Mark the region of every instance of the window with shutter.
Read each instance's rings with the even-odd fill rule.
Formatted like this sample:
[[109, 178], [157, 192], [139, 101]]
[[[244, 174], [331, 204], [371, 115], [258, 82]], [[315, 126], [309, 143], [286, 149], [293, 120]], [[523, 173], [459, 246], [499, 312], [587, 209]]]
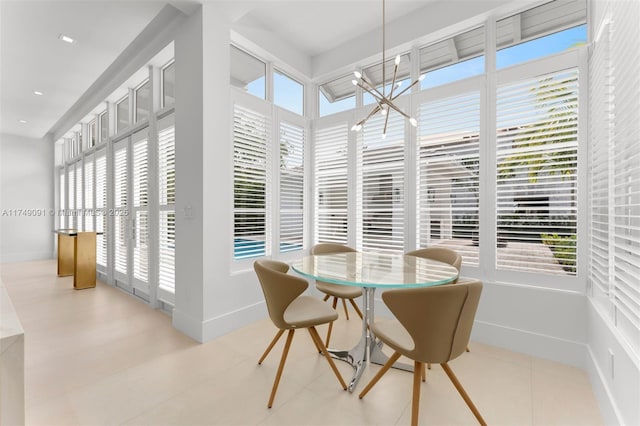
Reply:
[[609, 218], [610, 212], [609, 194], [612, 190], [612, 181], [609, 177], [613, 168], [613, 156], [611, 152], [613, 148], [613, 114], [612, 69], [610, 59], [610, 28], [608, 23], [601, 33], [601, 38], [594, 43], [593, 55], [590, 61], [590, 121], [590, 154], [589, 171], [590, 183], [590, 251], [589, 274], [592, 287], [592, 295], [600, 305], [608, 308], [610, 293], [609, 269], [613, 252], [610, 247], [610, 235], [613, 235], [612, 223]]
[[83, 220], [83, 176], [82, 161], [75, 162], [75, 210], [73, 216], [73, 227], [79, 230], [82, 230], [84, 225]]
[[269, 122], [264, 114], [252, 110], [236, 104], [234, 110], [233, 136], [234, 140], [234, 259], [240, 259], [265, 255], [270, 253], [267, 235], [267, 198], [266, 194], [268, 179], [267, 150], [269, 135]]
[[304, 221], [304, 157], [305, 135], [304, 127], [281, 120], [280, 125], [280, 244], [280, 253], [303, 249]]
[[578, 120], [578, 73], [576, 68], [501, 85], [497, 89], [497, 132], [496, 136], [497, 166], [497, 269], [535, 272], [558, 275], [575, 275], [577, 264], [576, 256]]
[[611, 191], [609, 195], [610, 211], [611, 246], [613, 253], [612, 275], [610, 279], [613, 283], [612, 299], [614, 304], [614, 318], [616, 326], [626, 338], [636, 352], [640, 353], [640, 277], [640, 107], [638, 100], [640, 96], [640, 52], [636, 49], [628, 49], [628, 40], [640, 40], [640, 5], [636, 2], [611, 2], [612, 23], [611, 44], [611, 59], [613, 70], [613, 89], [614, 93], [612, 138], [614, 147], [611, 152], [615, 166], [611, 171]]
[[58, 172], [59, 180], [59, 203], [57, 215], [58, 215], [58, 225], [60, 229], [66, 228], [66, 216], [65, 212], [66, 204], [66, 188], [65, 171], [64, 167], [61, 167]]
[[466, 93], [422, 103], [419, 107], [418, 147], [417, 164], [417, 203], [416, 224], [417, 234], [416, 243], [417, 247], [427, 247], [441, 245], [456, 250], [461, 254], [465, 265], [479, 266], [479, 166], [480, 111], [481, 99], [479, 90]]
[[84, 210], [83, 214], [84, 226], [84, 231], [94, 231], [94, 220], [95, 215], [94, 204], [94, 159], [93, 155], [88, 155], [85, 157], [84, 168]]
[[[356, 247], [361, 250], [384, 252], [404, 252], [404, 176], [405, 118], [391, 111], [388, 118], [380, 114], [368, 120], [359, 136], [359, 141], [357, 176], [357, 230]], [[387, 123], [386, 134], [383, 138], [384, 124]]]
[[148, 285], [148, 267], [149, 261], [148, 254], [148, 226], [149, 208], [148, 204], [149, 194], [148, 169], [148, 149], [147, 128], [132, 136], [133, 165], [132, 169], [133, 191], [131, 211], [133, 218], [133, 236], [134, 240], [133, 255], [133, 278], [143, 285], [143, 289], [146, 289]]
[[75, 184], [75, 164], [72, 164], [67, 167], [67, 196], [66, 209], [65, 213], [67, 216], [66, 223], [68, 228], [75, 228], [75, 225], [73, 213], [75, 212], [75, 199], [76, 201], [75, 192], [76, 187]]
[[347, 212], [348, 198], [348, 124], [344, 122], [339, 124], [316, 129], [315, 134], [315, 156], [314, 160], [315, 194], [314, 193], [316, 210], [314, 217], [314, 233], [315, 243], [331, 243], [348, 244], [348, 216]]
[[158, 124], [159, 131], [158, 142], [159, 214], [159, 233], [158, 237], [159, 245], [158, 263], [159, 267], [158, 284], [158, 298], [169, 303], [173, 303], [173, 295], [175, 291], [175, 191], [176, 187], [175, 164], [175, 129], [172, 116], [162, 119]]
[[114, 219], [115, 226], [114, 235], [115, 271], [127, 275], [127, 240], [128, 234], [126, 217], [128, 204], [127, 195], [127, 186], [128, 182], [127, 175], [127, 139], [115, 144], [114, 153]]
[[96, 210], [96, 231], [106, 234], [96, 236], [96, 262], [99, 267], [106, 268], [107, 262], [107, 235], [106, 237], [107, 227], [106, 225], [107, 221], [107, 172], [106, 149], [103, 148], [95, 153], [95, 188]]

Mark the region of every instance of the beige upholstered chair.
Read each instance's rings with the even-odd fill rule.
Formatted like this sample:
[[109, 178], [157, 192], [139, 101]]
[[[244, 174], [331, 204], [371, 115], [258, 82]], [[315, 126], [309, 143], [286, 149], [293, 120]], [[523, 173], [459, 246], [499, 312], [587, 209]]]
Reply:
[[424, 368], [424, 363], [439, 363], [481, 425], [486, 425], [484, 420], [447, 363], [456, 358], [464, 352], [469, 340], [482, 289], [482, 283], [476, 280], [455, 285], [447, 285], [421, 288], [388, 290], [382, 294], [383, 301], [398, 320], [374, 323], [373, 330], [376, 336], [395, 351], [388, 361], [360, 393], [359, 397], [363, 398], [385, 373], [402, 355], [414, 360], [412, 413], [411, 424], [417, 426], [419, 410], [420, 390], [420, 375]]
[[[443, 247], [430, 247], [419, 249], [405, 253], [408, 255], [430, 259], [447, 263], [455, 267], [460, 272], [462, 262], [462, 258], [460, 254], [454, 250]], [[425, 380], [427, 372], [423, 371], [423, 381]], [[459, 277], [451, 283], [454, 284], [459, 282]], [[430, 363], [427, 365], [428, 369], [432, 369]], [[468, 346], [465, 351], [469, 352]]]
[[265, 298], [267, 307], [271, 320], [279, 330], [276, 335], [257, 363], [261, 364], [284, 332], [288, 330], [287, 338], [267, 407], [271, 408], [273, 403], [291, 343], [296, 329], [307, 328], [315, 345], [317, 350], [323, 353], [344, 390], [346, 390], [347, 386], [330, 356], [317, 331], [315, 326], [333, 322], [338, 316], [335, 310], [315, 298], [308, 296], [301, 296], [308, 286], [307, 280], [287, 274], [289, 266], [281, 262], [266, 260], [254, 261], [254, 269], [260, 282]]
[[[364, 318], [354, 299], [362, 295], [362, 289], [358, 287], [336, 284], [320, 281], [316, 281], [316, 288], [325, 294], [324, 301], [326, 301], [333, 296], [333, 307], [335, 310], [339, 299], [341, 299], [347, 321], [349, 317], [346, 301], [349, 301], [360, 318]], [[352, 252], [357, 251], [352, 248], [344, 245], [331, 243], [321, 243], [313, 246], [310, 251], [312, 255], [337, 253]], [[329, 323], [325, 344], [329, 346], [333, 323]]]
[[[407, 255], [440, 261], [452, 265], [459, 271], [461, 270], [462, 258], [460, 254], [454, 250], [443, 247], [427, 247], [429, 248], [424, 248], [405, 253]], [[456, 279], [453, 283], [457, 282], [457, 279]]]

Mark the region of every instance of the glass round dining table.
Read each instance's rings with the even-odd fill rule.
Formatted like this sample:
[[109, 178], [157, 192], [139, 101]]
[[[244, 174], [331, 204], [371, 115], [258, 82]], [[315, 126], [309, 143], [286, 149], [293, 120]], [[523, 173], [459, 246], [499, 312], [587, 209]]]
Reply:
[[[449, 264], [429, 259], [406, 255], [359, 252], [349, 252], [306, 256], [293, 262], [291, 266], [294, 271], [307, 278], [342, 285], [363, 287], [363, 322], [361, 339], [356, 346], [349, 350], [328, 349], [334, 358], [347, 362], [354, 368], [354, 373], [347, 389], [352, 392], [363, 372], [367, 361], [383, 365], [388, 358], [382, 351], [382, 343], [375, 338], [370, 327], [374, 319], [374, 295], [376, 288], [385, 289], [409, 288], [435, 286], [453, 282], [458, 276], [458, 270]], [[412, 366], [397, 363], [394, 367], [414, 371]]]

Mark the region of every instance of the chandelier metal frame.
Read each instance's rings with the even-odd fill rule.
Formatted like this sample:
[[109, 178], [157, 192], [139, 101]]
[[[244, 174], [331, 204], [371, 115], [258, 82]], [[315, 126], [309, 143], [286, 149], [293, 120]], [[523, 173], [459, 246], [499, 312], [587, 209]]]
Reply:
[[369, 114], [354, 125], [351, 130], [356, 131], [360, 131], [367, 120], [379, 112], [385, 116], [385, 120], [382, 137], [386, 137], [390, 110], [394, 110], [406, 118], [415, 128], [417, 125], [417, 120], [400, 109], [393, 101], [405, 93], [425, 78], [423, 74], [400, 92], [394, 93], [395, 90], [400, 87], [400, 83], [396, 83], [397, 75], [401, 59], [400, 55], [396, 56], [391, 86], [388, 95], [386, 91], [386, 65], [385, 22], [385, 0], [382, 0], [382, 93], [377, 89], [374, 84], [358, 71], [354, 71], [354, 75], [357, 79], [352, 80], [352, 84], [359, 87], [371, 95], [377, 104]]

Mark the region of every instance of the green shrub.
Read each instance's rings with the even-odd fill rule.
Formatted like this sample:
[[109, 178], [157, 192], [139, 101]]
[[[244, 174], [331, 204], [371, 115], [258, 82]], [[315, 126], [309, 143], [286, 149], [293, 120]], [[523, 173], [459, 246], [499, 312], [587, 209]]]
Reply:
[[543, 243], [550, 247], [555, 257], [565, 270], [574, 274], [576, 271], [576, 234], [561, 236], [556, 233], [551, 234], [541, 233], [541, 239]]

